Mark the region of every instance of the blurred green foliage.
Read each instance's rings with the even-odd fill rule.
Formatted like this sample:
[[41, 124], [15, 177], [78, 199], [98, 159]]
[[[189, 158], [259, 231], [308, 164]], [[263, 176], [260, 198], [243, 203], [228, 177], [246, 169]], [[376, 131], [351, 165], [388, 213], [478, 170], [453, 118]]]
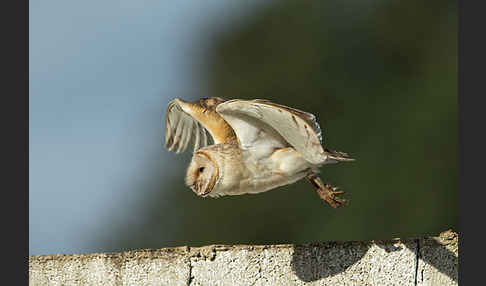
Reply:
[[[323, 166], [321, 179], [345, 190], [350, 203], [346, 208], [333, 209], [319, 199], [312, 186], [305, 180], [261, 194], [210, 199], [197, 197], [183, 184], [184, 166], [171, 180], [154, 173], [153, 196], [146, 198], [147, 219], [143, 225], [125, 225], [120, 227], [120, 237], [106, 242], [104, 249], [155, 248], [186, 245], [220, 244], [255, 244], [300, 243], [321, 241], [377, 239], [434, 234], [449, 228], [457, 229], [457, 175], [458, 171], [457, 114], [457, 7], [455, 1], [274, 1], [245, 19], [212, 35], [203, 72], [208, 75], [209, 94], [226, 98], [262, 98], [310, 112], [316, 115], [322, 127], [325, 147], [347, 152], [355, 158], [357, 162]], [[180, 155], [171, 154], [169, 158], [186, 166], [190, 160], [190, 154]]]

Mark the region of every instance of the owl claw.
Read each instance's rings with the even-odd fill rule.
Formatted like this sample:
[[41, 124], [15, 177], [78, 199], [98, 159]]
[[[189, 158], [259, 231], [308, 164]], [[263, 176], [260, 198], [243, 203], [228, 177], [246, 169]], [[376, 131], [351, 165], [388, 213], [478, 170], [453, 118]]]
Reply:
[[332, 187], [331, 185], [324, 183], [323, 188], [319, 188], [317, 191], [319, 196], [331, 206], [331, 207], [336, 208], [341, 207], [347, 204], [347, 200], [344, 199], [337, 196], [338, 195], [346, 193], [340, 189], [339, 191], [337, 187]]
[[337, 187], [332, 187], [332, 190], [334, 194], [344, 194], [345, 192], [341, 190]]
[[306, 177], [312, 183], [321, 199], [328, 203], [331, 207], [336, 208], [341, 207], [347, 205], [347, 200], [339, 197], [336, 195], [344, 194], [345, 192], [327, 183], [323, 183], [319, 177], [315, 174], [312, 174]]

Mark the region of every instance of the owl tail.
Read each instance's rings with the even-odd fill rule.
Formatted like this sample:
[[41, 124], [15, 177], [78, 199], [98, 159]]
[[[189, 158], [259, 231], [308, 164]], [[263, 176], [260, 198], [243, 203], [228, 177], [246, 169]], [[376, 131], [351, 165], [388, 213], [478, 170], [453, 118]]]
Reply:
[[355, 159], [348, 157], [350, 156], [346, 153], [332, 150], [326, 149], [324, 149], [324, 153], [330, 161], [330, 163], [345, 162], [355, 161]]

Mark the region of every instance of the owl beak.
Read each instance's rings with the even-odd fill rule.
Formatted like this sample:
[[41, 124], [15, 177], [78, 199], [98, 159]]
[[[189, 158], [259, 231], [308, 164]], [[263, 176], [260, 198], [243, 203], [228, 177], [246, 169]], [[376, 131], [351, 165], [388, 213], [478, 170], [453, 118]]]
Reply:
[[201, 197], [205, 197], [209, 195], [210, 192], [211, 194], [212, 189], [209, 190], [205, 192], [201, 192], [200, 189], [202, 189], [202, 185], [197, 183], [195, 183], [193, 184], [188, 186], [195, 194]]
[[209, 195], [209, 193], [213, 190], [209, 190], [205, 192], [197, 192], [198, 195], [202, 197], [205, 197]]
[[199, 195], [202, 197], [207, 197], [211, 191], [206, 192]]

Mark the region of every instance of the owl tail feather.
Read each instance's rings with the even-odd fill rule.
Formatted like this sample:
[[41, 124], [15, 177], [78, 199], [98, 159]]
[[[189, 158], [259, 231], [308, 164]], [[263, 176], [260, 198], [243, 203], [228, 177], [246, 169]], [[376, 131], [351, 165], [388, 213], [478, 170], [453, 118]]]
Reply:
[[355, 161], [355, 159], [348, 157], [350, 156], [346, 153], [332, 150], [326, 149], [324, 149], [324, 153], [330, 161], [335, 161], [335, 163], [340, 162], [346, 162]]

